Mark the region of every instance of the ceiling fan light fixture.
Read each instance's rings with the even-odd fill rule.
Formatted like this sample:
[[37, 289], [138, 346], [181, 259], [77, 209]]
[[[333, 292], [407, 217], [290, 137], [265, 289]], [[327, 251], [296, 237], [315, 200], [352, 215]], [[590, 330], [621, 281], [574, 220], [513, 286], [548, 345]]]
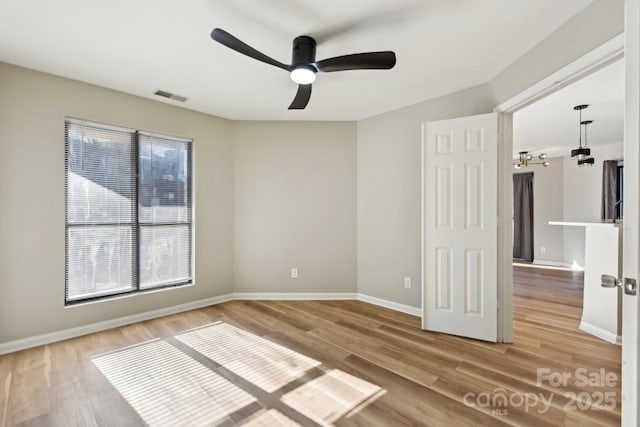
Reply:
[[304, 65], [300, 65], [291, 71], [290, 76], [293, 81], [298, 84], [304, 84], [302, 85], [311, 84], [316, 80], [316, 70], [311, 66]]
[[284, 70], [290, 73], [291, 79], [298, 84], [298, 90], [293, 101], [289, 106], [289, 110], [303, 110], [307, 105], [311, 95], [312, 84], [315, 80], [317, 72], [331, 72], [353, 70], [390, 70], [396, 65], [396, 54], [392, 51], [386, 51], [366, 52], [337, 56], [316, 61], [316, 42], [312, 37], [303, 35], [297, 37], [293, 40], [292, 57], [291, 65], [280, 62], [268, 56], [243, 42], [234, 36], [220, 28], [214, 28], [210, 34], [212, 39], [228, 48], [253, 59]]

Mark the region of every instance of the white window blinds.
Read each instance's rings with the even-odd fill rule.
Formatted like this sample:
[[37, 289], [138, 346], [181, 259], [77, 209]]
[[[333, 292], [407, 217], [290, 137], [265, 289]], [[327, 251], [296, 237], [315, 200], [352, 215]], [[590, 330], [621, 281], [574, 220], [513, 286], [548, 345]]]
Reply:
[[186, 143], [174, 141], [166, 138], [150, 135], [139, 134], [139, 181], [138, 185], [139, 203], [138, 211], [140, 248], [140, 288], [147, 288], [169, 283], [179, 283], [190, 279], [191, 238], [191, 192], [189, 174], [191, 168], [189, 147]]
[[187, 284], [192, 282], [192, 219], [191, 142], [74, 120], [65, 120], [66, 149], [66, 249], [65, 264], [66, 280], [65, 297], [67, 303], [160, 287]]

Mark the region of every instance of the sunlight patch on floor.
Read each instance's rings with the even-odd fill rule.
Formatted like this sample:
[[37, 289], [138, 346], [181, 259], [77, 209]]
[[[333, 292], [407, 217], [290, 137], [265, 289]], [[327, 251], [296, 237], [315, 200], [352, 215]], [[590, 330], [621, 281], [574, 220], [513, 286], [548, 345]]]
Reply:
[[380, 387], [337, 369], [328, 370], [318, 361], [256, 335], [222, 322], [218, 322], [181, 333], [168, 340], [157, 339], [93, 357], [93, 362], [148, 426], [163, 426], [240, 425], [252, 427], [285, 427], [311, 424], [330, 425], [342, 418], [354, 414], [386, 392]]
[[276, 410], [273, 410], [261, 411], [253, 416], [249, 419], [240, 425], [244, 427], [296, 427], [300, 425]]
[[380, 387], [339, 370], [330, 370], [320, 377], [308, 382], [283, 396], [281, 400], [287, 405], [321, 425], [330, 425], [345, 415], [381, 396], [385, 392]]
[[164, 341], [156, 340], [130, 347], [93, 358], [93, 362], [146, 423], [152, 426], [211, 425], [224, 420], [230, 414], [256, 401], [251, 395]]
[[273, 392], [304, 375], [309, 369], [320, 366], [320, 362], [260, 337], [222, 322], [197, 329], [175, 336], [178, 340], [239, 376], [268, 392]]

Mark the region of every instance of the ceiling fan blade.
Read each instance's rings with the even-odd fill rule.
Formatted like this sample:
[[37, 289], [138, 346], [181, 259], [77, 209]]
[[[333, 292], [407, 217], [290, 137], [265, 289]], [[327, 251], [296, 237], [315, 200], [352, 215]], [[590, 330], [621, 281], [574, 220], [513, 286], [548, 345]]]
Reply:
[[396, 63], [396, 57], [394, 52], [390, 51], [384, 51], [380, 52], [374, 52], [362, 53], [340, 56], [326, 59], [319, 61], [314, 64], [317, 69], [322, 72], [329, 72], [349, 70], [368, 69], [390, 69], [394, 67]]
[[304, 109], [307, 105], [310, 99], [311, 94], [312, 90], [312, 84], [302, 85], [301, 83], [298, 87], [298, 90], [294, 99], [288, 109], [291, 110], [297, 109], [298, 110]]
[[290, 66], [282, 63], [262, 53], [246, 44], [227, 32], [219, 28], [215, 28], [211, 34], [211, 38], [216, 41], [229, 48], [259, 61], [290, 71]]

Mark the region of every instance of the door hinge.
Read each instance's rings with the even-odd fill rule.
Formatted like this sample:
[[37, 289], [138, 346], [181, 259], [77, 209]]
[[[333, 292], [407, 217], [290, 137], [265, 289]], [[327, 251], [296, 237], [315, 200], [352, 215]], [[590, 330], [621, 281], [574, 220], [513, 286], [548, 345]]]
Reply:
[[626, 295], [634, 296], [637, 295], [637, 283], [636, 279], [630, 278], [625, 278], [621, 280], [614, 276], [605, 274], [601, 274], [601, 286], [605, 288], [612, 288], [616, 287], [622, 289]]

